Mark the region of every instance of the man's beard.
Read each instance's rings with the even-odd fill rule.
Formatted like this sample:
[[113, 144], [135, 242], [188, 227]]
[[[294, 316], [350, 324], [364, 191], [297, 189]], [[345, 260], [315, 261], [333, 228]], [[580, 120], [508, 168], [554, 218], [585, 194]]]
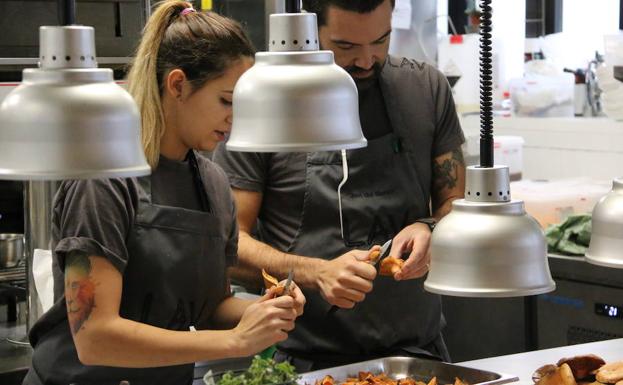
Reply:
[[365, 78], [360, 78], [356, 77], [356, 75], [367, 72], [371, 69], [364, 69], [354, 65], [350, 66], [344, 68], [351, 76], [355, 82], [357, 87], [359, 91], [365, 90], [371, 87], [377, 80], [382, 70], [382, 64], [378, 62], [375, 62], [372, 67], [372, 74]]

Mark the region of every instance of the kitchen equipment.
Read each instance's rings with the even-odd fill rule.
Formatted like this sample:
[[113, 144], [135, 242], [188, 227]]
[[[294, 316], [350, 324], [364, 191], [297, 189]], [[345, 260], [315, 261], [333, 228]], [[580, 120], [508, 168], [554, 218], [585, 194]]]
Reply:
[[589, 263], [615, 268], [623, 268], [623, 178], [613, 180], [613, 189], [597, 203], [593, 211], [592, 222], [592, 231], [590, 245], [585, 257]]
[[465, 193], [465, 198], [452, 202], [452, 211], [441, 220], [432, 234], [430, 271], [424, 284], [425, 290], [439, 294], [472, 297], [508, 297], [540, 294], [556, 289], [547, 265], [545, 236], [537, 222], [526, 213], [522, 201], [511, 200], [509, 167], [494, 164], [493, 107], [492, 11], [491, 0], [481, 0], [480, 86], [481, 103], [480, 108], [481, 125], [480, 138], [480, 166], [467, 166]]
[[11, 268], [17, 266], [24, 256], [24, 238], [23, 234], [0, 234], [0, 268]]
[[383, 372], [393, 379], [399, 379], [407, 377], [411, 377], [416, 380], [428, 382], [433, 376], [437, 377], [438, 384], [453, 384], [456, 377], [472, 385], [498, 385], [513, 382], [518, 380], [517, 376], [480, 370], [437, 361], [408, 357], [387, 357], [343, 366], [305, 373], [300, 377], [298, 384], [314, 384], [316, 380], [321, 380], [325, 375], [330, 375], [337, 381], [341, 381], [349, 377], [356, 377], [359, 371], [366, 371], [375, 374]]
[[291, 284], [293, 280], [294, 273], [292, 267], [289, 271], [286, 282], [284, 288], [284, 295], [289, 295], [289, 292]]
[[357, 90], [354, 82], [348, 73], [334, 62], [333, 51], [320, 51], [316, 15], [312, 13], [301, 13], [299, 1], [286, 1], [286, 13], [270, 15], [269, 52], [258, 52], [255, 57], [255, 65], [241, 76], [235, 87], [233, 95], [233, 123], [231, 135], [225, 147], [231, 151], [272, 152], [321, 151], [351, 149], [364, 147], [368, 144], [362, 133], [359, 119]]

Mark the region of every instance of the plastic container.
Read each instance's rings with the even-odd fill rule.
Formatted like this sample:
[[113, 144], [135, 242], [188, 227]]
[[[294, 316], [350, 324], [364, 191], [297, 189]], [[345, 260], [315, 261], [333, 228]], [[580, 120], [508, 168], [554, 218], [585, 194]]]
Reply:
[[510, 177], [511, 181], [521, 180], [523, 167], [523, 152], [524, 138], [517, 136], [494, 136], [494, 155], [495, 163], [499, 165], [505, 165], [509, 167]]
[[510, 81], [510, 92], [513, 108], [513, 112], [515, 116], [539, 117], [574, 117], [575, 112], [574, 101], [574, 89], [575, 83], [573, 74], [563, 73], [555, 76], [549, 76], [537, 74], [531, 74], [527, 75], [522, 78], [515, 78]]
[[598, 200], [610, 191], [612, 184], [612, 180], [597, 180], [589, 178], [571, 178], [573, 179], [550, 180], [524, 180], [511, 183], [511, 190], [512, 198], [524, 200], [526, 211], [538, 221], [544, 229], [552, 225], [562, 223], [569, 215], [578, 214], [590, 214]]

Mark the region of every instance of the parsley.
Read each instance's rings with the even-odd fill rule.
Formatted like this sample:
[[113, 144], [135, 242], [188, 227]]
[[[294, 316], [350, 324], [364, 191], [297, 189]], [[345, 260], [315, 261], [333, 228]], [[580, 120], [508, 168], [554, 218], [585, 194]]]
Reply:
[[217, 385], [266, 385], [289, 384], [295, 384], [298, 377], [294, 367], [288, 362], [277, 363], [272, 359], [264, 359], [259, 356], [255, 356], [248, 370], [237, 376], [231, 371], [224, 374], [221, 379], [217, 382]]

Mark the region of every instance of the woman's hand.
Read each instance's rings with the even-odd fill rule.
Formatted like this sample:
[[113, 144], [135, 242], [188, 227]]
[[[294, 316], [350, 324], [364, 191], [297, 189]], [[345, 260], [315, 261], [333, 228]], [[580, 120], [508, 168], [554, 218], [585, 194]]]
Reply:
[[246, 356], [251, 355], [261, 351], [277, 343], [287, 339], [287, 333], [294, 329], [294, 322], [297, 316], [296, 303], [294, 297], [287, 295], [275, 298], [273, 289], [269, 289], [259, 300], [249, 306], [245, 311], [239, 323], [233, 330], [233, 335], [236, 340], [236, 344], [240, 349], [240, 356]]
[[[303, 314], [304, 308], [305, 302], [306, 304], [306, 299], [304, 295], [296, 283], [292, 281], [289, 288], [289, 294], [294, 300], [294, 307], [296, 311], [297, 317]], [[286, 281], [282, 281], [279, 285], [285, 285]]]

